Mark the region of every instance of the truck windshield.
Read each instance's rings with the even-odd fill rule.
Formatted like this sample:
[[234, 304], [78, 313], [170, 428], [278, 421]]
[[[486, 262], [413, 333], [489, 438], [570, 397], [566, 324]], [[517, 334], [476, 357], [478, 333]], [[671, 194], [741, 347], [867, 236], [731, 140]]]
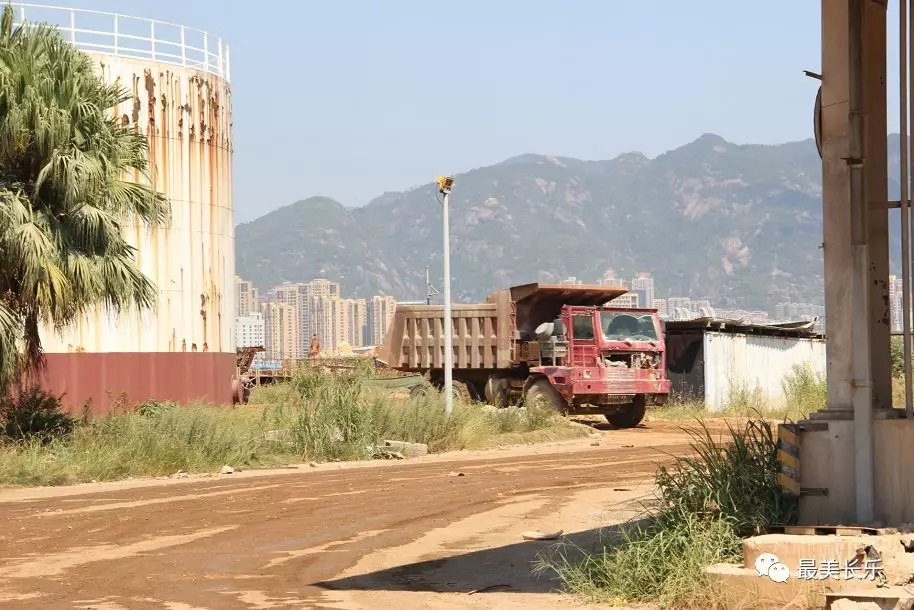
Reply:
[[659, 341], [652, 314], [643, 314], [631, 312], [622, 312], [600, 311], [600, 317], [602, 333], [605, 341], [622, 341], [626, 340], [641, 341]]

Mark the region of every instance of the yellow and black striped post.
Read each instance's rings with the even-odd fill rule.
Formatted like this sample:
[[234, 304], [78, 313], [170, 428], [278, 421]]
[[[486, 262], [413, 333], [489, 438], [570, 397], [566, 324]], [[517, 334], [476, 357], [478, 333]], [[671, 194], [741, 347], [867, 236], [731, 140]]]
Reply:
[[784, 491], [792, 495], [799, 496], [801, 492], [800, 483], [800, 433], [799, 425], [794, 423], [786, 424], [778, 425], [777, 441], [778, 449], [777, 453], [780, 464], [780, 472], [777, 477], [778, 482]]

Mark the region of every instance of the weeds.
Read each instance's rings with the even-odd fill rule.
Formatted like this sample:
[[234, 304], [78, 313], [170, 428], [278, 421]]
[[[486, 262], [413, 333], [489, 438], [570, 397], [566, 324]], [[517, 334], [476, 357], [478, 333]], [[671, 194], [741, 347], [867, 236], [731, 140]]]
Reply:
[[[724, 409], [712, 413], [716, 416], [749, 418], [758, 417], [785, 421], [805, 419], [809, 414], [825, 407], [827, 397], [825, 377], [812, 369], [808, 364], [794, 366], [791, 372], [781, 380], [783, 399], [772, 400], [763, 393], [760, 388], [751, 388], [744, 384], [732, 384]], [[650, 416], [663, 419], [693, 419], [707, 413], [706, 405], [701, 401], [673, 399], [666, 405], [651, 410]]]
[[696, 456], [678, 456], [671, 467], [661, 466], [656, 476], [656, 483], [659, 490], [659, 518], [668, 522], [683, 515], [693, 515], [709, 520], [724, 518], [730, 523], [738, 536], [758, 534], [764, 527], [776, 523], [781, 524], [789, 522], [795, 517], [796, 502], [783, 495], [776, 479], [780, 467], [777, 457], [776, 438], [771, 425], [763, 420], [748, 420], [739, 426], [728, 422], [728, 443], [716, 441], [704, 423], [690, 433], [693, 439], [691, 446]]
[[707, 565], [738, 561], [741, 556], [741, 537], [755, 533], [768, 524], [793, 522], [796, 512], [796, 503], [782, 495], [776, 481], [778, 469], [774, 434], [768, 422], [749, 420], [740, 425], [730, 425], [725, 443], [716, 440], [704, 424], [691, 431], [693, 456], [677, 457], [671, 466], [659, 468], [655, 479], [658, 490], [657, 505], [650, 513], [647, 524], [625, 526], [620, 541], [602, 540], [597, 551], [589, 553], [577, 548], [560, 548], [539, 558], [536, 567], [537, 572], [554, 571], [565, 589], [596, 601], [613, 603], [654, 602], [665, 608], [716, 608], [715, 592], [702, 571]]
[[626, 528], [617, 541], [601, 540], [600, 549], [593, 553], [561, 551], [547, 558], [541, 556], [534, 568], [537, 573], [552, 571], [557, 573], [565, 589], [592, 601], [613, 605], [652, 602], [663, 608], [714, 608], [713, 594], [700, 576], [708, 564], [737, 561], [741, 553], [740, 541], [726, 519], [705, 520], [691, 513], [677, 517], [675, 528], [656, 524]]
[[[16, 442], [0, 440], [0, 484], [33, 485], [121, 479], [130, 476], [163, 476], [179, 472], [211, 472], [226, 464], [235, 468], [266, 467], [299, 462], [368, 459], [383, 439], [427, 443], [431, 452], [484, 447], [492, 443], [529, 440], [541, 434], [550, 438], [567, 438], [586, 435], [586, 428], [568, 423], [556, 414], [517, 408], [497, 410], [457, 401], [451, 419], [445, 416], [442, 398], [435, 392], [425, 397], [399, 401], [365, 392], [359, 372], [330, 377], [305, 368], [288, 384], [258, 390], [261, 406], [230, 408], [201, 405], [181, 408], [173, 403], [153, 400], [100, 418], [80, 422], [63, 415], [69, 426], [63, 434], [19, 435]], [[39, 396], [26, 402], [38, 413], [53, 414], [60, 402]], [[37, 421], [24, 416], [11, 419], [3, 411], [5, 426], [12, 430], [33, 430], [22, 422]], [[47, 415], [46, 420], [53, 422], [57, 416]], [[9, 407], [9, 413], [25, 412]]]

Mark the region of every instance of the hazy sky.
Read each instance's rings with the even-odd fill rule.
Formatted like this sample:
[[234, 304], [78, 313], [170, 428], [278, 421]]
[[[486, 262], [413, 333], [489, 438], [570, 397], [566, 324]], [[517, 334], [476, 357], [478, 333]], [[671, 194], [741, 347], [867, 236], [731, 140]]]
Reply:
[[[455, 3], [421, 0], [261, 0], [254, 2], [207, 0], [69, 0], [67, 6], [116, 12], [186, 24], [224, 38], [230, 45], [235, 139], [234, 169], [236, 220], [243, 223], [278, 207], [312, 195], [327, 195], [349, 206], [362, 205], [385, 190], [401, 190], [431, 181], [437, 174], [461, 172], [529, 152], [602, 160], [633, 149], [653, 156], [711, 131], [737, 143], [778, 143], [812, 136], [812, 109], [817, 83], [801, 72], [820, 69], [820, 2], [815, 0], [771, 0], [764, 2], [645, 0], [464, 0]], [[889, 98], [897, 97], [897, 59], [890, 53]], [[897, 28], [889, 27], [891, 47], [897, 44]], [[890, 126], [897, 127], [897, 110], [890, 109]]]

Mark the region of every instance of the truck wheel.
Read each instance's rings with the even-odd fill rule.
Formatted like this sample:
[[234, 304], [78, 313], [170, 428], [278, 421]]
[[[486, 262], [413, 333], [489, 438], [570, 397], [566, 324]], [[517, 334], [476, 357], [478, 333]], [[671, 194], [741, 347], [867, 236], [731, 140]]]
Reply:
[[540, 379], [533, 382], [527, 389], [524, 396], [525, 405], [541, 405], [565, 416], [568, 411], [568, 406], [565, 400], [561, 396], [546, 379]]
[[485, 385], [484, 394], [485, 399], [491, 404], [496, 407], [501, 408], [508, 406], [508, 380], [494, 375], [488, 378]]
[[[473, 398], [472, 394], [466, 383], [452, 379], [452, 395], [455, 400], [466, 402], [472, 402]], [[435, 389], [442, 394], [444, 393], [444, 387], [443, 382], [437, 381], [439, 382], [433, 382]]]
[[428, 396], [430, 387], [424, 384], [419, 384], [411, 387], [409, 394], [411, 398], [416, 398]]
[[473, 401], [473, 396], [468, 384], [460, 381], [452, 380], [452, 389], [455, 399], [469, 403]]
[[646, 410], [646, 397], [642, 395], [637, 395], [632, 404], [614, 413], [604, 415], [610, 424], [619, 429], [633, 428], [639, 425], [645, 416]]

